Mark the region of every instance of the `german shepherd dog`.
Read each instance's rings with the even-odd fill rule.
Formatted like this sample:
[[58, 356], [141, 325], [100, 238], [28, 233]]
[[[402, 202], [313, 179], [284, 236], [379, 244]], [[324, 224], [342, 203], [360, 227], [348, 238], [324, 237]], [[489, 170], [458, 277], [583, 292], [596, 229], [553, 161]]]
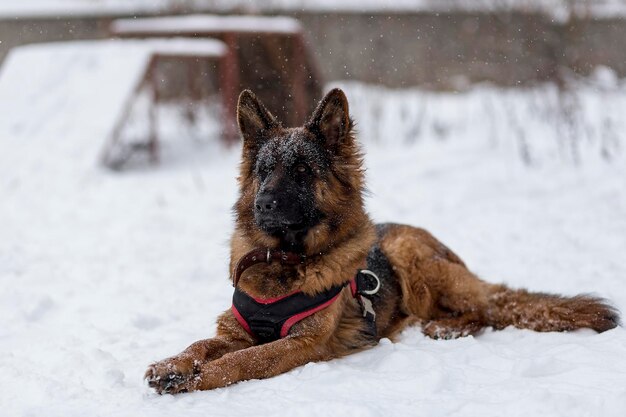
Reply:
[[[250, 91], [243, 91], [239, 97], [237, 117], [243, 144], [239, 181], [240, 195], [235, 205], [236, 225], [230, 244], [230, 262], [235, 288], [233, 307], [218, 317], [216, 337], [194, 343], [178, 355], [152, 364], [144, 375], [149, 385], [159, 393], [176, 393], [224, 387], [240, 381], [273, 377], [309, 362], [330, 360], [371, 347], [381, 338], [392, 338], [410, 324], [419, 323], [425, 336], [446, 339], [475, 334], [488, 325], [498, 330], [510, 326], [544, 332], [590, 328], [600, 333], [619, 325], [619, 313], [602, 299], [586, 295], [568, 297], [518, 290], [484, 282], [471, 272], [457, 255], [423, 229], [397, 224], [374, 225], [363, 207], [364, 177], [362, 156], [354, 135], [346, 97], [340, 89], [333, 89], [323, 98], [307, 123], [302, 127], [284, 128]], [[358, 274], [372, 278], [355, 285], [354, 278]], [[364, 282], [369, 289], [354, 290]]]

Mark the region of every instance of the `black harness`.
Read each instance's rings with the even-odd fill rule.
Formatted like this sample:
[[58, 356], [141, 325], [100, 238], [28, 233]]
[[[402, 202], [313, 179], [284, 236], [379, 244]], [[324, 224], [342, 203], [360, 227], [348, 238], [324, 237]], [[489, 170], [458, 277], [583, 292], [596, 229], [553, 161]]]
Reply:
[[[350, 286], [352, 295], [360, 304], [366, 324], [365, 332], [371, 337], [376, 338], [376, 315], [373, 309], [370, 297], [377, 293], [380, 288], [380, 279], [372, 272], [365, 269], [358, 270], [354, 278], [341, 285], [335, 286], [321, 293], [311, 296], [305, 294], [299, 291], [284, 296], [271, 299], [263, 299], [252, 297], [235, 286], [231, 310], [238, 321], [247, 332], [256, 338], [261, 343], [271, 342], [287, 336], [292, 326], [307, 317], [329, 306], [338, 299], [344, 287]], [[238, 272], [235, 283], [245, 268], [238, 266], [236, 272]], [[267, 255], [267, 263], [271, 263], [271, 256]]]

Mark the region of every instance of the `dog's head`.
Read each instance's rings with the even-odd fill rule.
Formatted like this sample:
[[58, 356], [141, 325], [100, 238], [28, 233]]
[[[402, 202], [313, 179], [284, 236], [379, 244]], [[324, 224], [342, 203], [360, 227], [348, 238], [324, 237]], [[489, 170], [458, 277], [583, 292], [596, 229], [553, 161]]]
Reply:
[[352, 131], [353, 123], [350, 118], [346, 96], [340, 89], [334, 89], [323, 98], [305, 126], [294, 128], [283, 128], [279, 122], [249, 90], [243, 91], [239, 98], [237, 113], [239, 127], [243, 141], [243, 149], [240, 176], [240, 197], [235, 206], [238, 229], [257, 246], [275, 248], [309, 254], [324, 252], [350, 235], [364, 218], [362, 157]]

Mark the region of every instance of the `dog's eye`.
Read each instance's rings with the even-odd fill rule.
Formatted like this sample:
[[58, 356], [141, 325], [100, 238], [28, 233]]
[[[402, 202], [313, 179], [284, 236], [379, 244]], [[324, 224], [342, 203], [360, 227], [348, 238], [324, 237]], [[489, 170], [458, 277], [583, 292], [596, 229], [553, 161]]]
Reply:
[[268, 177], [267, 176], [271, 170], [269, 166], [264, 165], [262, 166], [257, 167], [257, 175], [262, 178]]
[[299, 164], [297, 164], [294, 168], [295, 172], [299, 174], [303, 174], [307, 173], [309, 169], [305, 164], [301, 163]]

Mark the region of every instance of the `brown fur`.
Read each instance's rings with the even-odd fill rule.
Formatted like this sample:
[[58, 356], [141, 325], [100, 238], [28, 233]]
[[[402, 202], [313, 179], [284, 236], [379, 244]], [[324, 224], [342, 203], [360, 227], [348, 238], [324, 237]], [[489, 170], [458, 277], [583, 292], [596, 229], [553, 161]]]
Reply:
[[[486, 283], [470, 272], [460, 258], [425, 230], [403, 225], [387, 225], [378, 232], [364, 210], [362, 196], [364, 185], [361, 155], [354, 137], [346, 98], [341, 90], [333, 90], [321, 102], [308, 124], [299, 128], [283, 128], [249, 91], [242, 93], [238, 107], [238, 118], [244, 142], [240, 176], [240, 197], [235, 206], [237, 224], [231, 240], [230, 263], [231, 270], [243, 255], [255, 248], [278, 247], [278, 238], [269, 236], [256, 227], [252, 209], [259, 184], [252, 171], [262, 137], [296, 137], [303, 141], [324, 137], [332, 159], [327, 177], [315, 182], [316, 205], [327, 215], [324, 220], [308, 231], [303, 243], [308, 262], [299, 266], [257, 264], [244, 272], [239, 283], [240, 289], [253, 296], [266, 298], [280, 296], [296, 290], [312, 295], [349, 280], [358, 268], [365, 268], [367, 254], [373, 246], [378, 246], [393, 269], [393, 281], [387, 282], [376, 307], [378, 337], [393, 337], [409, 324], [420, 322], [425, 334], [434, 338], [450, 338], [474, 334], [488, 325], [498, 329], [512, 326], [540, 331], [566, 331], [586, 327], [602, 332], [618, 325], [618, 313], [601, 299], [583, 295], [570, 298], [510, 289], [504, 286]], [[180, 354], [153, 364], [146, 373], [149, 384], [162, 394], [218, 388], [243, 380], [271, 377], [312, 361], [330, 360], [365, 348], [377, 342], [366, 335], [359, 305], [345, 287], [339, 301], [294, 325], [288, 337], [261, 345], [239, 325], [229, 309], [219, 317], [216, 338], [196, 342]]]

